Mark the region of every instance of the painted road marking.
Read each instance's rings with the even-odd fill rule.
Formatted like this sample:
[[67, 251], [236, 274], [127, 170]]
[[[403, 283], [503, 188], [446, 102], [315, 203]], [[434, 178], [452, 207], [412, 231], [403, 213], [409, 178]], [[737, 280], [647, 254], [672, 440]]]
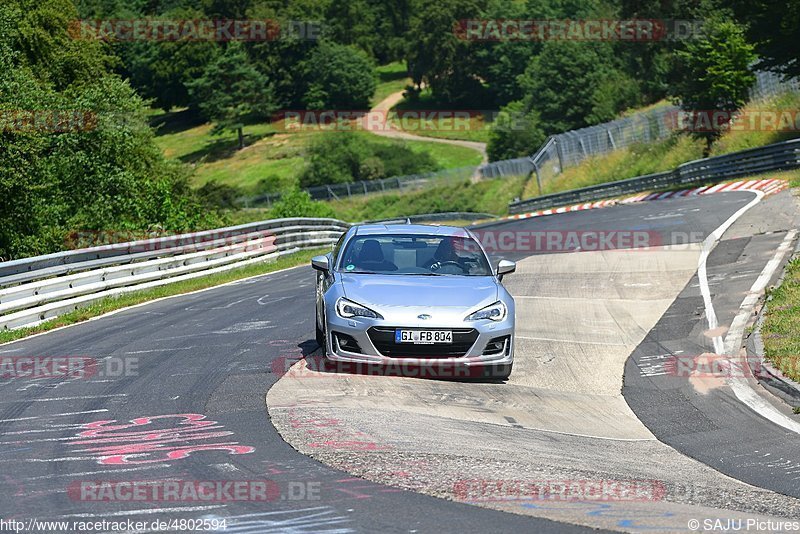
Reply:
[[[743, 332], [748, 318], [766, 285], [780, 264], [797, 232], [793, 229], [786, 236], [773, 257], [767, 264], [742, 303], [739, 312], [733, 321], [725, 339], [720, 334], [713, 338], [715, 354], [721, 355], [739, 353]], [[707, 276], [706, 261], [711, 250], [728, 228], [740, 217], [763, 198], [767, 194], [760, 190], [749, 190], [757, 197], [736, 212], [710, 235], [704, 241], [698, 269], [698, 276], [705, 307], [709, 330], [713, 331], [719, 327], [718, 321], [711, 298]], [[738, 399], [758, 414], [776, 424], [793, 432], [800, 433], [800, 424], [779, 411], [756, 392], [745, 378], [730, 378], [726, 381]]]

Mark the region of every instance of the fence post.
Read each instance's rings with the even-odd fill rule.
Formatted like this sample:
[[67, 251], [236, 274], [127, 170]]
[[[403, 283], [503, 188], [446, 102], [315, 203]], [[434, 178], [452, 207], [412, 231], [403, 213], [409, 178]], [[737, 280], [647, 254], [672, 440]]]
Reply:
[[554, 137], [554, 142], [556, 146], [556, 151], [559, 163], [559, 173], [564, 171], [564, 167], [563, 158], [562, 154], [562, 150], [559, 141], [557, 137]]
[[542, 185], [541, 178], [538, 166], [536, 162], [533, 158], [529, 158], [531, 164], [532, 164], [533, 168], [532, 172], [529, 173], [525, 182], [529, 181], [532, 174], [535, 173], [536, 177], [538, 196], [542, 196]]

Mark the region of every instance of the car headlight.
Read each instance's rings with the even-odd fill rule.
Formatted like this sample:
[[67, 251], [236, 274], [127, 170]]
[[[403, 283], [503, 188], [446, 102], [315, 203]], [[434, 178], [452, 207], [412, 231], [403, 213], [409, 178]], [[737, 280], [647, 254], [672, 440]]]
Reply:
[[369, 318], [380, 319], [384, 318], [379, 314], [372, 310], [345, 298], [340, 298], [337, 303], [336, 307], [338, 315], [343, 318], [364, 317]]
[[486, 307], [471, 314], [464, 319], [467, 321], [474, 321], [486, 319], [494, 321], [501, 321], [506, 317], [507, 309], [505, 305], [500, 301], [497, 302]]

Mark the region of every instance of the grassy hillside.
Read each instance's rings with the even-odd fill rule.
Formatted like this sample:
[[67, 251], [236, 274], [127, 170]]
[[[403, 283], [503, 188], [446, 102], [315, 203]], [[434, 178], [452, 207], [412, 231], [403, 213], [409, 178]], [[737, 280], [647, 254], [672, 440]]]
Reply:
[[[669, 138], [650, 144], [638, 144], [601, 156], [589, 158], [577, 166], [566, 169], [553, 180], [545, 183], [542, 194], [552, 193], [609, 182], [672, 169], [681, 164], [703, 157], [704, 143], [684, 134], [675, 134]], [[773, 143], [799, 136], [800, 132], [758, 131], [739, 130], [735, 129], [725, 133], [712, 147], [711, 156], [719, 155]], [[743, 113], [750, 114], [759, 111], [779, 111], [800, 109], [800, 93], [787, 93], [776, 97], [750, 103], [743, 109]], [[523, 199], [538, 196], [536, 180], [531, 180], [526, 186]]]
[[[169, 113], [152, 112], [151, 122], [157, 129], [156, 142], [167, 157], [177, 159], [194, 167], [192, 183], [196, 188], [212, 181], [241, 188], [244, 194], [254, 194], [264, 191], [279, 191], [297, 184], [297, 180], [305, 165], [306, 149], [314, 138], [321, 135], [336, 135], [336, 132], [308, 131], [284, 131], [280, 125], [267, 122], [246, 125], [244, 129], [246, 148], [237, 151], [236, 133], [226, 131], [218, 135], [212, 135], [212, 125], [194, 117], [184, 109]], [[440, 170], [481, 164], [481, 154], [469, 148], [421, 141], [399, 141], [373, 135], [368, 132], [357, 132], [365, 141], [373, 144], [390, 146], [405, 145], [417, 153], [429, 153]], [[393, 63], [378, 68], [379, 82], [372, 103], [382, 100], [388, 95], [404, 89], [409, 82], [403, 63]]]
[[458, 126], [450, 126], [447, 120], [455, 110], [435, 102], [432, 93], [425, 88], [416, 100], [403, 100], [392, 109], [397, 112], [422, 111], [426, 112], [441, 111], [445, 113], [432, 121], [416, 119], [413, 114], [403, 116], [402, 122], [395, 119], [394, 122], [409, 133], [425, 137], [463, 140], [487, 143], [489, 138], [489, 130], [490, 124], [479, 110], [462, 110], [469, 113], [469, 120], [459, 119]]

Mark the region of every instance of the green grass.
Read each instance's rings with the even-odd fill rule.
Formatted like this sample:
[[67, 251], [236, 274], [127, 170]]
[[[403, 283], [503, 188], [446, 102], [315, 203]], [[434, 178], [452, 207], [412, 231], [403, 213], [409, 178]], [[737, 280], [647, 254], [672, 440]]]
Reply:
[[[544, 181], [542, 194], [553, 193], [600, 184], [673, 169], [682, 163], [702, 157], [704, 143], [693, 139], [688, 136], [676, 134], [666, 139], [648, 144], [638, 144], [600, 156], [588, 158], [576, 166], [567, 168], [553, 179]], [[523, 198], [530, 198], [538, 196], [536, 180], [532, 178], [526, 187]]]
[[482, 159], [481, 154], [477, 151], [467, 147], [435, 142], [398, 140], [378, 136], [365, 132], [357, 132], [357, 135], [363, 136], [365, 142], [376, 144], [390, 145], [404, 144], [415, 152], [420, 153], [426, 152], [430, 154], [440, 169], [448, 169], [469, 166], [476, 166], [480, 164]]
[[[553, 179], [544, 181], [542, 194], [553, 193], [610, 182], [673, 169], [679, 165], [703, 157], [704, 142], [685, 134], [674, 133], [671, 137], [649, 144], [638, 144], [603, 155], [586, 159], [581, 164], [566, 169]], [[734, 129], [723, 134], [719, 140], [712, 146], [711, 155], [719, 155], [773, 143], [796, 137], [800, 134], [796, 132], [738, 130]], [[800, 108], [800, 93], [787, 93], [775, 97], [749, 104], [743, 108], [743, 113], [751, 113], [755, 111], [782, 111]], [[526, 186], [523, 198], [531, 198], [539, 195], [537, 183], [533, 178]]]
[[239, 187], [249, 192], [254, 192], [260, 180], [270, 177], [272, 186], [276, 191], [295, 184], [305, 163], [304, 155], [305, 150], [312, 137], [320, 133], [280, 133], [258, 141], [242, 150], [234, 152], [230, 157], [200, 164], [196, 166], [192, 181], [196, 187], [212, 181]]
[[[798, 137], [800, 133], [796, 130], [792, 131], [778, 131], [774, 130], [754, 131], [732, 129], [724, 135], [712, 148], [711, 155], [720, 155], [774, 143]], [[750, 103], [741, 110], [746, 114], [751, 114], [763, 111], [790, 111], [795, 115], [800, 106], [800, 92], [789, 92], [760, 101]]]
[[[401, 124], [396, 118], [392, 121], [410, 134], [426, 137], [459, 140], [487, 143], [489, 139], [490, 125], [481, 114], [476, 114], [474, 110], [467, 110], [473, 116], [467, 121], [461, 119], [456, 123], [451, 124], [446, 121], [437, 119], [433, 121], [423, 120], [405, 116]], [[435, 101], [429, 89], [424, 89], [416, 101], [404, 100], [397, 104], [393, 109], [397, 111], [457, 111]], [[446, 114], [443, 118], [450, 118]]]
[[403, 90], [413, 82], [407, 74], [407, 70], [404, 62], [394, 62], [389, 64], [377, 67], [378, 79], [378, 85], [369, 105], [374, 106], [392, 94]]
[[[396, 218], [420, 214], [450, 212], [476, 212], [500, 215], [507, 214], [508, 203], [521, 195], [525, 177], [512, 177], [472, 183], [464, 179], [442, 179], [437, 185], [412, 191], [380, 193], [327, 202], [335, 211], [335, 218], [351, 222], [370, 220]], [[231, 224], [242, 224], [264, 220], [270, 217], [270, 208], [251, 208], [231, 212], [226, 215]], [[456, 221], [465, 224], [469, 224], [475, 221]]]
[[[197, 188], [211, 181], [242, 188], [246, 194], [256, 192], [262, 179], [268, 178], [272, 191], [279, 191], [296, 184], [305, 164], [305, 152], [313, 137], [321, 135], [336, 135], [336, 132], [311, 131], [293, 132], [281, 132], [268, 123], [250, 125], [245, 128], [247, 146], [241, 150], [237, 150], [236, 134], [211, 135], [211, 124], [192, 125], [182, 121], [187, 127], [182, 130], [166, 120], [163, 134], [157, 136], [156, 141], [168, 157], [176, 158], [194, 166], [192, 184]], [[366, 142], [385, 145], [405, 144], [416, 153], [429, 153], [439, 168], [444, 169], [478, 165], [481, 161], [480, 153], [470, 148], [445, 144], [390, 139], [374, 135], [368, 132], [356, 132]]]
[[[764, 321], [761, 328], [761, 333], [765, 351], [765, 357], [785, 375], [794, 380], [800, 382], [800, 257], [795, 257], [787, 266], [783, 281], [779, 287], [767, 293], [770, 297]], [[789, 180], [791, 185], [795, 188], [800, 188], [800, 170], [796, 170], [769, 176]]]
[[[192, 163], [229, 157], [238, 149], [238, 139], [235, 132], [225, 131], [219, 134], [212, 134], [212, 125], [193, 115], [186, 110], [180, 110], [168, 113], [154, 112], [151, 117], [151, 124], [156, 130], [156, 142], [167, 157], [178, 159], [186, 163]], [[275, 134], [278, 130], [269, 123], [257, 123], [244, 126], [245, 145], [251, 145], [261, 139]]]
[[624, 111], [620, 114], [620, 118], [623, 118], [651, 111], [672, 105], [670, 101], [665, 99], [663, 99], [649, 105], [637, 108], [632, 108]]
[[[298, 183], [299, 176], [305, 165], [304, 149], [315, 135], [337, 135], [337, 132], [307, 132], [305, 133], [279, 134], [248, 147], [229, 158], [204, 164], [197, 167], [193, 180], [194, 185], [199, 186], [213, 180], [217, 182], [240, 187], [246, 191], [254, 191], [260, 180], [270, 177], [270, 184], [276, 192]], [[478, 165], [481, 161], [481, 155], [476, 151], [469, 148], [444, 144], [388, 139], [365, 132], [356, 132], [365, 142], [390, 146], [405, 145], [417, 153], [429, 153], [439, 169], [446, 169]]]
[[5, 343], [65, 326], [85, 321], [112, 311], [160, 298], [186, 293], [210, 287], [307, 263], [313, 256], [326, 253], [330, 248], [322, 248], [311, 250], [306, 250], [283, 256], [275, 260], [246, 266], [228, 271], [148, 289], [105, 298], [86, 307], [63, 315], [34, 327], [0, 331], [0, 343]]
[[[191, 183], [197, 188], [211, 181], [240, 188], [243, 194], [248, 195], [264, 192], [279, 192], [297, 184], [305, 165], [307, 148], [315, 136], [337, 134], [313, 129], [287, 132], [279, 124], [267, 122], [249, 124], [244, 127], [245, 147], [239, 151], [237, 133], [228, 131], [212, 135], [212, 126], [185, 109], [165, 113], [154, 109], [150, 115], [151, 124], [156, 130], [156, 142], [167, 157], [177, 159], [194, 167]], [[417, 153], [429, 153], [440, 169], [479, 165], [482, 159], [480, 153], [470, 148], [422, 141], [407, 141], [384, 138], [365, 132], [356, 132], [369, 142], [386, 145], [405, 144]], [[404, 63], [395, 62], [377, 68], [379, 82], [373, 100], [373, 104], [404, 88], [410, 83]]]
[[499, 215], [507, 213], [507, 204], [521, 194], [524, 177], [489, 180], [473, 183], [468, 180], [447, 180], [442, 184], [415, 191], [387, 193], [356, 197], [328, 202], [336, 213], [336, 217], [348, 221], [358, 221], [407, 216], [419, 214], [457, 211], [468, 212], [481, 212]]

